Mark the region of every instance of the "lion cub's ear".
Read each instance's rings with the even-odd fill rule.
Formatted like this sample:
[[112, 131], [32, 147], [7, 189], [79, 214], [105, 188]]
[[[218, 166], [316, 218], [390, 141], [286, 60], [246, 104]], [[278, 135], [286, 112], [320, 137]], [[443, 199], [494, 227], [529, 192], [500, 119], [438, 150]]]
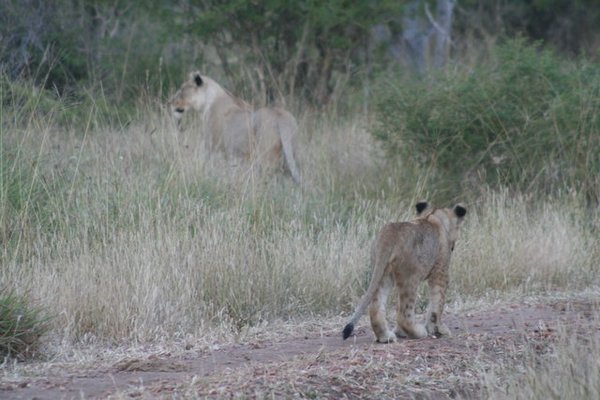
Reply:
[[417, 215], [419, 215], [429, 207], [429, 205], [427, 201], [421, 201], [417, 203], [415, 207], [416, 207]]
[[465, 207], [463, 205], [459, 204], [458, 204], [454, 207], [454, 211], [456, 215], [458, 218], [462, 218], [466, 215], [467, 211]]

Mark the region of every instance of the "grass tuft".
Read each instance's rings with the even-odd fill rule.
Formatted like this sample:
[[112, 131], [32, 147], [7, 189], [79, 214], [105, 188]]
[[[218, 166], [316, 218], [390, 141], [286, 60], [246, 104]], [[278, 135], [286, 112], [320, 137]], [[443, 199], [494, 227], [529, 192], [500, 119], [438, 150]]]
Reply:
[[4, 288], [0, 290], [0, 355], [4, 357], [15, 357], [22, 358], [34, 355], [40, 343], [40, 338], [49, 328], [49, 319], [45, 314], [42, 308], [34, 306], [22, 296], [17, 294], [14, 290]]

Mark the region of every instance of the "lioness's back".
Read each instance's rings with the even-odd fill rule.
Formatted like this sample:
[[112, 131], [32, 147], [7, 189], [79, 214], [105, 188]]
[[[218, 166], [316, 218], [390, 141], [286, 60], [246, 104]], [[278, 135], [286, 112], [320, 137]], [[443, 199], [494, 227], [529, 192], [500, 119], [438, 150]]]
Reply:
[[235, 157], [244, 159], [263, 170], [278, 170], [284, 165], [296, 183], [302, 182], [295, 154], [295, 137], [297, 130], [297, 123], [292, 114], [282, 108], [263, 108], [256, 110], [249, 104], [228, 92], [212, 79], [196, 71], [191, 73], [188, 81], [184, 82], [170, 101], [173, 114], [176, 119], [180, 119], [186, 111], [190, 109], [202, 112], [208, 150], [218, 149], [224, 152], [227, 158]]

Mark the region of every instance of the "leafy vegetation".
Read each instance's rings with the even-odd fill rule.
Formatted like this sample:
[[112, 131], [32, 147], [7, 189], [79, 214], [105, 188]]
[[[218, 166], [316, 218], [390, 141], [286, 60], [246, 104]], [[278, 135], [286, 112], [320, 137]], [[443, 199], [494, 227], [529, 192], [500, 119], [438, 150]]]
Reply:
[[[325, 2], [311, 1], [302, 1], [292, 4], [279, 0], [262, 2], [207, 0], [201, 2], [201, 6], [182, 9], [180, 13], [186, 13], [188, 22], [183, 24], [184, 31], [198, 36], [213, 43], [225, 73], [231, 81], [240, 73], [239, 68], [233, 66], [229, 55], [223, 48], [239, 48], [244, 61], [256, 66], [260, 73], [251, 75], [262, 85], [273, 86], [271, 96], [278, 98], [284, 95], [299, 96], [304, 99], [319, 104], [327, 103], [333, 93], [336, 74], [355, 73], [364, 67], [370, 28], [382, 20], [387, 20], [389, 15], [400, 15], [404, 2], [384, 1], [367, 3], [342, 0]], [[223, 25], [228, 27], [227, 33], [223, 32]]]
[[455, 192], [485, 184], [495, 187], [507, 186], [517, 191], [554, 194], [581, 192], [591, 203], [596, 204], [599, 199], [600, 154], [596, 149], [600, 148], [600, 101], [600, 66], [584, 61], [565, 61], [555, 53], [522, 40], [514, 40], [500, 46], [492, 60], [466, 71], [461, 67], [438, 75], [434, 79], [400, 80], [384, 89], [386, 96], [378, 103], [377, 116], [379, 123], [374, 132], [389, 157], [398, 157], [416, 166], [419, 171], [430, 171], [431, 184], [456, 187]]
[[[79, 103], [90, 95], [95, 98], [105, 95], [109, 103], [117, 105], [112, 111], [132, 110], [141, 92], [164, 99], [190, 69], [199, 68], [227, 81], [229, 88], [244, 89], [259, 101], [287, 101], [299, 99], [321, 106], [339, 100], [347, 87], [364, 88], [375, 75], [397, 65], [402, 58], [397, 53], [410, 53], [403, 32], [406, 22], [405, 10], [417, 8], [418, 23], [429, 23], [437, 2], [426, 0], [355, 2], [343, 0], [324, 2], [305, 0], [293, 3], [277, 0], [263, 2], [206, 0], [197, 1], [181, 0], [176, 1], [154, 0], [134, 3], [119, 1], [58, 0], [50, 4], [34, 0], [5, 0], [0, 5], [0, 72], [13, 81], [25, 80]], [[481, 42], [494, 44], [497, 39], [523, 34], [559, 49], [562, 54], [596, 54], [600, 14], [593, 0], [505, 1], [497, 4], [475, 0], [460, 1], [452, 34], [453, 57], [466, 59]], [[431, 36], [433, 25], [423, 35]]]

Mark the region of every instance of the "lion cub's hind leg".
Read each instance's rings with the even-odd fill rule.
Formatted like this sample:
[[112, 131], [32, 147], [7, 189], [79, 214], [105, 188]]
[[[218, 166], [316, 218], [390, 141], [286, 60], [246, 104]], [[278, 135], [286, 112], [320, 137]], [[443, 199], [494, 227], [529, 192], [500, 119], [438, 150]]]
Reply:
[[397, 322], [396, 335], [399, 337], [407, 337], [415, 339], [427, 337], [427, 331], [424, 325], [415, 321], [415, 316], [414, 311], [416, 300], [418, 284], [413, 284], [410, 282], [401, 282], [398, 286]]
[[450, 336], [451, 332], [441, 320], [444, 307], [446, 290], [448, 283], [448, 273], [439, 273], [433, 275], [428, 281], [430, 292], [430, 298], [427, 315], [427, 325], [426, 327], [429, 334], [437, 337], [444, 336]]
[[396, 335], [389, 328], [386, 317], [386, 312], [385, 310], [387, 298], [394, 283], [389, 275], [383, 277], [381, 285], [376, 291], [369, 308], [369, 314], [372, 328], [375, 334], [377, 342], [382, 343], [390, 343], [395, 341]]

